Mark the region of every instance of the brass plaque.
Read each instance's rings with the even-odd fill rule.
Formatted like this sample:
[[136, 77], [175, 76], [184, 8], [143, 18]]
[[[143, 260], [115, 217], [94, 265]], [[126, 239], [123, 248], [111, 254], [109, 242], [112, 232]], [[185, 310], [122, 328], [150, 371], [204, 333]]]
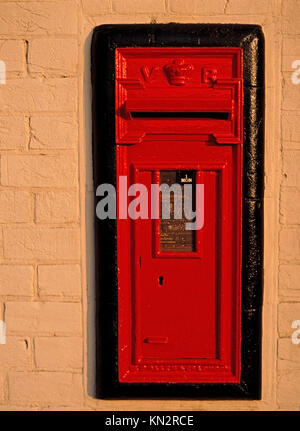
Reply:
[[[186, 219], [184, 213], [184, 184], [193, 184], [193, 191], [192, 198], [194, 197], [195, 171], [169, 170], [169, 171], [160, 171], [160, 184], [166, 184], [170, 187], [175, 184], [179, 185], [172, 189], [175, 191], [165, 194], [161, 193], [160, 210], [160, 250], [163, 252], [195, 252], [195, 231], [191, 230], [186, 230], [186, 222], [192, 221]], [[170, 219], [166, 219], [162, 218], [162, 213], [164, 201], [170, 201]], [[181, 215], [181, 218], [174, 218], [174, 211], [177, 211], [177, 217]], [[177, 206], [173, 203], [175, 199], [178, 199]], [[192, 208], [194, 208], [193, 202], [191, 202]]]

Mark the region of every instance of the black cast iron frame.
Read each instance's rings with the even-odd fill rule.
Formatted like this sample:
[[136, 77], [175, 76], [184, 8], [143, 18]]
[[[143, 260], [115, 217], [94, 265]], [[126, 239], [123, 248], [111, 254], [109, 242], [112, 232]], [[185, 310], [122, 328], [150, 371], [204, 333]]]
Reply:
[[237, 384], [153, 383], [119, 383], [118, 378], [118, 308], [117, 251], [116, 220], [99, 221], [95, 216], [95, 246], [96, 288], [97, 396], [101, 398], [150, 398], [240, 399], [261, 399], [261, 330], [263, 287], [263, 202], [264, 180], [264, 36], [259, 25], [220, 24], [171, 24], [108, 25], [102, 25], [94, 29], [91, 49], [93, 141], [94, 187], [102, 183], [116, 184], [115, 107], [115, 49], [122, 47], [237, 47], [243, 48], [243, 79], [244, 85], [243, 132], [243, 168], [242, 305], [241, 381]]

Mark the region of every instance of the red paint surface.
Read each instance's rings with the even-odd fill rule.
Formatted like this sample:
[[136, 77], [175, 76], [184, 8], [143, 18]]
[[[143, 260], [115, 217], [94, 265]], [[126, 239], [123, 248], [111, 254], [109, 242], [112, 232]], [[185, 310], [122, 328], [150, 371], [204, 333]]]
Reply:
[[[205, 195], [204, 208], [204, 227], [196, 233], [196, 252], [160, 252], [159, 220], [125, 220], [117, 218], [118, 270], [119, 382], [238, 382], [240, 378], [240, 304], [242, 160], [242, 89], [241, 50], [236, 48], [123, 48], [116, 51], [116, 120], [117, 176], [128, 175], [128, 184], [141, 183], [148, 187], [150, 204], [150, 183], [157, 183], [160, 170], [195, 170], [197, 182], [204, 184]], [[168, 118], [134, 117], [133, 112], [177, 112], [228, 113], [228, 119], [198, 118]]]

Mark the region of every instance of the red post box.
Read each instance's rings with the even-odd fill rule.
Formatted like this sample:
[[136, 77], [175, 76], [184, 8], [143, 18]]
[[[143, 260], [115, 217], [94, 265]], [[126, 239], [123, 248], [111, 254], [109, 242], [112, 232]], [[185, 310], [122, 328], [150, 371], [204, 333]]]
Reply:
[[115, 64], [117, 172], [117, 196], [128, 192], [120, 182], [120, 178], [127, 178], [128, 186], [141, 183], [148, 192], [148, 213], [151, 206], [151, 185], [178, 184], [182, 188], [187, 181], [195, 188], [197, 184], [203, 184], [204, 222], [201, 229], [185, 230], [186, 219], [163, 219], [161, 214], [154, 219], [149, 215], [133, 219], [124, 216], [124, 208], [118, 208], [117, 226], [118, 274], [118, 372], [120, 382], [185, 383], [231, 383], [240, 381], [241, 332], [241, 255], [242, 199], [242, 109], [243, 103], [242, 52], [240, 48], [172, 48], [120, 48], [115, 51]]
[[[102, 25], [94, 29], [92, 46], [93, 147], [94, 181], [97, 199], [95, 225], [97, 395], [103, 398], [223, 398], [260, 399], [263, 262], [264, 125], [264, 38], [260, 27], [255, 25], [203, 24], [171, 24]], [[107, 202], [107, 211], [98, 216], [98, 205], [104, 209]], [[109, 194], [97, 202], [104, 189]]]

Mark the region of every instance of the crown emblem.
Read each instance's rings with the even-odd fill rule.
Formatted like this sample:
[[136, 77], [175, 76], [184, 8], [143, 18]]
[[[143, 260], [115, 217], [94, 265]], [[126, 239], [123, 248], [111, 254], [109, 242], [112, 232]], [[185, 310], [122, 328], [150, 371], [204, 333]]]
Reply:
[[164, 66], [164, 70], [167, 76], [168, 81], [172, 85], [182, 86], [186, 84], [186, 83], [190, 78], [190, 76], [193, 70], [194, 70], [194, 66], [185, 62], [184, 59], [175, 59], [172, 63]]

